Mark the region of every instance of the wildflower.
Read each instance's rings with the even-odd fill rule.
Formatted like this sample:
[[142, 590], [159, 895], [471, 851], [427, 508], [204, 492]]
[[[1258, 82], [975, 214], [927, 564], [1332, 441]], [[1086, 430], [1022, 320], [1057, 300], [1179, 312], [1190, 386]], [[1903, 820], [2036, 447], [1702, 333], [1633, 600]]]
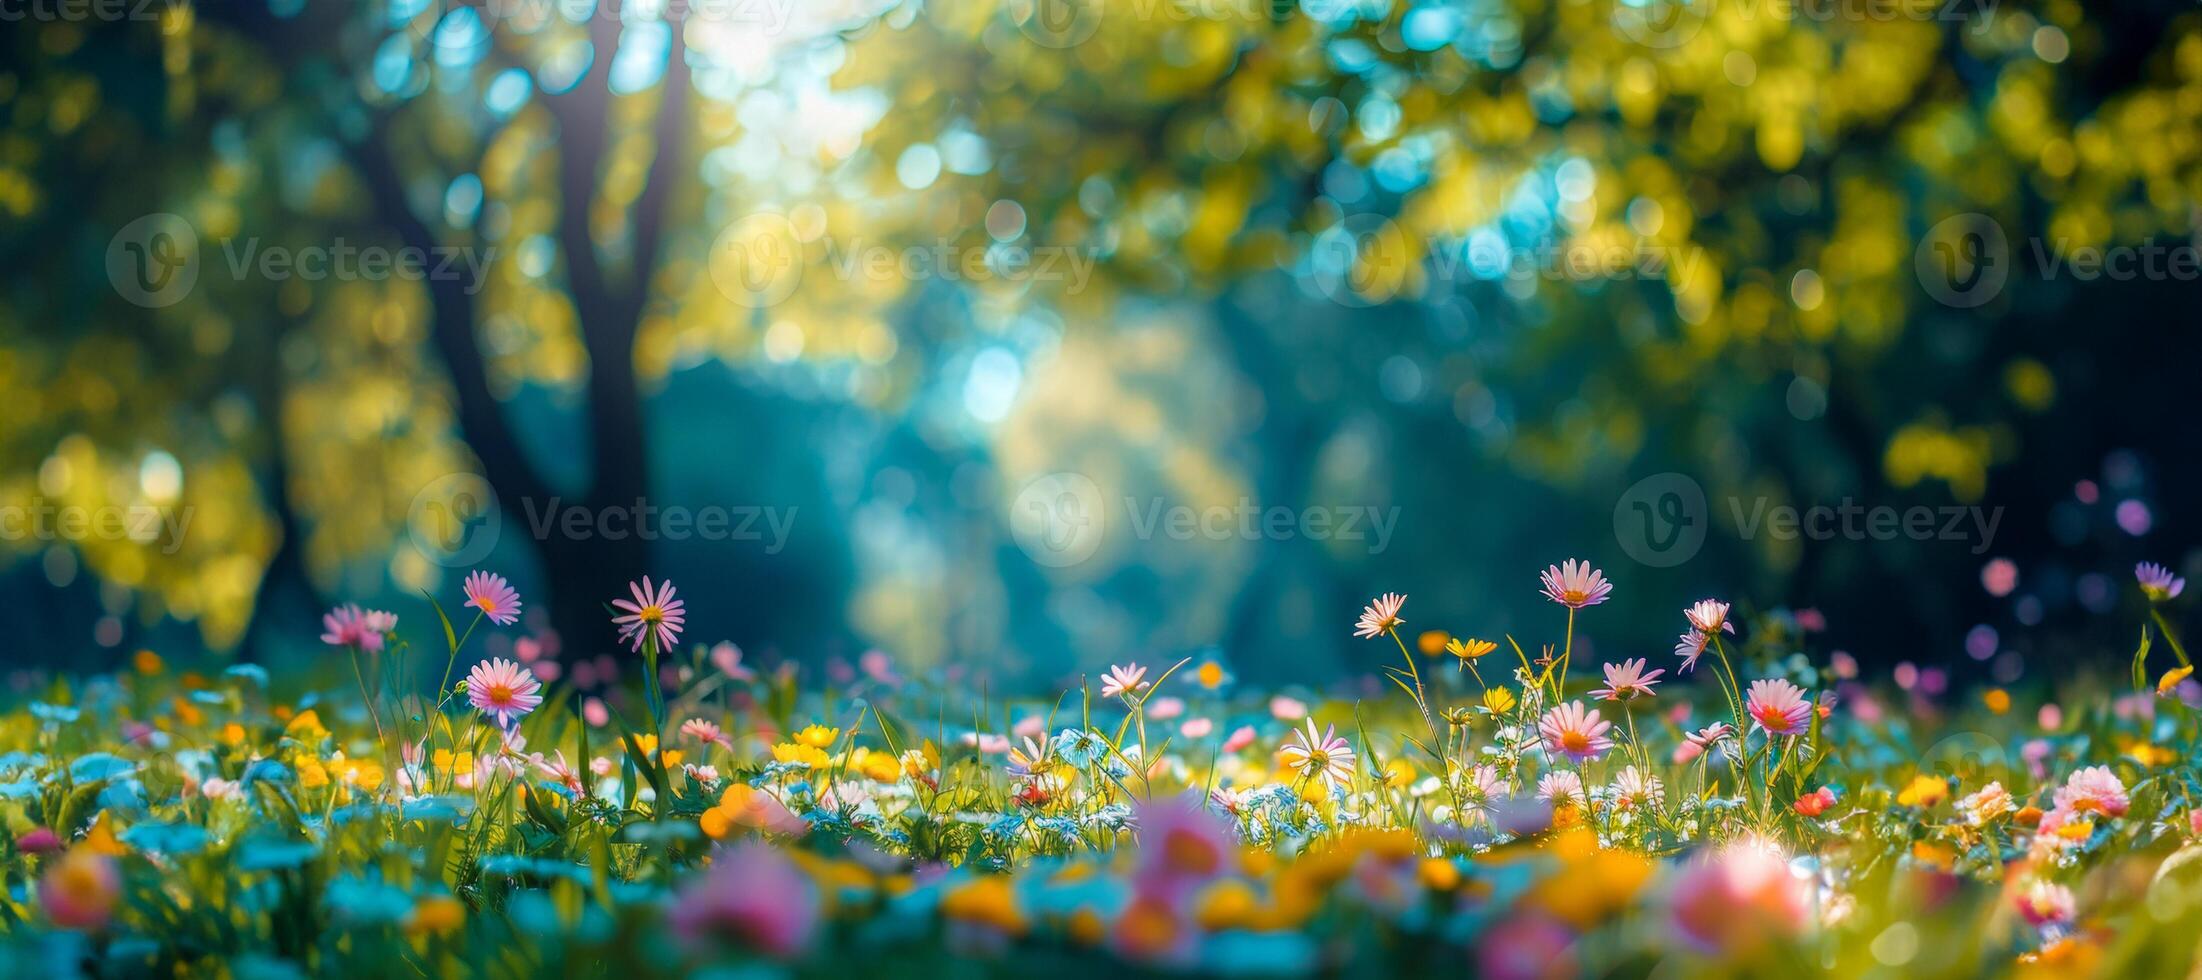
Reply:
[[2024, 889], [2017, 892], [2014, 898], [2019, 913], [2027, 922], [2038, 927], [2069, 924], [2073, 919], [2076, 911], [2076, 900], [2070, 889], [2062, 885], [2035, 879]]
[[1203, 738], [1212, 733], [1214, 725], [1211, 719], [1203, 717], [1198, 717], [1187, 720], [1180, 727], [1180, 735], [1189, 739], [1196, 739]]
[[1106, 756], [1109, 750], [1108, 742], [1099, 734], [1089, 730], [1065, 728], [1054, 737], [1053, 752], [1066, 763], [1076, 768], [1085, 769]]
[[670, 581], [660, 582], [655, 589], [646, 575], [640, 584], [630, 583], [631, 602], [627, 599], [614, 599], [611, 605], [625, 613], [614, 618], [613, 623], [619, 626], [620, 639], [631, 644], [633, 650], [642, 651], [646, 638], [654, 636], [658, 650], [662, 653], [673, 648], [685, 624], [684, 602], [675, 598], [675, 588]]
[[1614, 779], [1613, 790], [1615, 806], [1620, 809], [1632, 809], [1640, 807], [1657, 809], [1664, 796], [1663, 781], [1654, 773], [1644, 773], [1632, 764]]
[[1218, 690], [1230, 680], [1229, 674], [1219, 662], [1211, 659], [1201, 663], [1194, 671], [1195, 680], [1205, 689], [1212, 691]]
[[1461, 666], [1465, 666], [1470, 662], [1487, 655], [1496, 649], [1495, 642], [1472, 638], [1464, 640], [1456, 638], [1447, 642], [1443, 650], [1457, 658]]
[[36, 827], [20, 835], [15, 846], [24, 853], [44, 855], [60, 851], [63, 845], [58, 835], [48, 827]]
[[1645, 673], [1647, 662], [1643, 657], [1616, 664], [1604, 664], [1602, 668], [1607, 684], [1607, 688], [1591, 691], [1592, 696], [1611, 701], [1624, 701], [1652, 695], [1659, 678], [1664, 674], [1663, 669], [1655, 669]]
[[1141, 842], [1135, 874], [1144, 891], [1161, 892], [1204, 882], [1223, 872], [1236, 849], [1233, 825], [1187, 798], [1171, 798], [1145, 803], [1135, 814]]
[[320, 639], [331, 646], [348, 647], [367, 652], [378, 652], [384, 648], [386, 635], [395, 628], [396, 618], [393, 614], [362, 610], [356, 605], [349, 604], [333, 609], [323, 616], [324, 633]]
[[1763, 679], [1751, 682], [1746, 703], [1747, 712], [1761, 729], [1775, 735], [1792, 735], [1802, 733], [1806, 728], [1813, 710], [1812, 704], [1805, 699], [1803, 690], [1783, 679]]
[[1571, 806], [1581, 803], [1586, 797], [1580, 777], [1575, 772], [1567, 770], [1557, 770], [1543, 774], [1538, 783], [1536, 796], [1556, 807]]
[[509, 726], [515, 719], [532, 711], [541, 704], [540, 685], [529, 670], [512, 661], [495, 658], [486, 663], [476, 664], [470, 673], [465, 684], [470, 704], [476, 709], [491, 717], [500, 726]]
[[120, 896], [120, 877], [114, 859], [89, 847], [79, 846], [71, 850], [41, 876], [37, 891], [40, 904], [48, 919], [58, 926], [67, 929], [94, 931], [104, 928], [109, 921]]
[[2065, 785], [2054, 792], [2055, 807], [2079, 813], [2098, 813], [2112, 817], [2121, 817], [2128, 811], [2129, 801], [2125, 785], [2107, 766], [2098, 766], [2077, 770], [2069, 776]]
[[1786, 861], [1769, 846], [1742, 842], [1691, 864], [1677, 878], [1669, 902], [1678, 934], [1688, 943], [1705, 953], [1726, 953], [1733, 962], [1745, 962], [1752, 951], [1802, 931], [1809, 922], [1812, 883], [1793, 876]]
[[1479, 764], [1467, 770], [1463, 791], [1464, 800], [1472, 808], [1481, 809], [1494, 799], [1503, 787], [1495, 767], [1487, 764]]
[[808, 825], [803, 819], [795, 815], [772, 794], [737, 781], [723, 791], [717, 805], [700, 816], [699, 825], [705, 834], [715, 839], [722, 839], [737, 829], [750, 829], [790, 835], [803, 833]]
[[1387, 634], [1405, 623], [1398, 615], [1407, 596], [1388, 592], [1368, 603], [1356, 624], [1354, 635], [1359, 638], [1373, 638]]
[[1180, 698], [1172, 697], [1155, 698], [1148, 706], [1148, 716], [1152, 719], [1160, 721], [1172, 720], [1184, 713], [1187, 704]]
[[1614, 746], [1605, 733], [1611, 729], [1611, 723], [1601, 720], [1596, 710], [1585, 710], [1580, 701], [1554, 706], [1539, 719], [1539, 730], [1548, 753], [1579, 763], [1597, 759]]
[[1425, 656], [1432, 656], [1445, 651], [1457, 642], [1444, 630], [1427, 630], [1417, 636], [1417, 647]]
[[586, 794], [585, 786], [579, 775], [568, 762], [561, 749], [555, 751], [555, 756], [548, 760], [538, 755], [532, 762], [539, 772], [553, 781], [577, 799]]
[[1513, 710], [1517, 704], [1517, 700], [1508, 688], [1501, 686], [1486, 689], [1482, 697], [1482, 707], [1494, 715], [1503, 715]]
[[2182, 682], [2194, 673], [2194, 668], [2190, 665], [2174, 668], [2165, 672], [2159, 680], [2156, 686], [2156, 691], [2159, 696], [2170, 696]]
[[1931, 809], [1947, 798], [1949, 791], [1948, 780], [1939, 776], [1920, 774], [1915, 776], [1906, 787], [1897, 794], [1896, 803], [1901, 806]]
[[1692, 605], [1685, 610], [1686, 619], [1695, 631], [1708, 635], [1723, 632], [1731, 634], [1735, 632], [1733, 623], [1728, 621], [1729, 604], [1708, 598]]
[[1979, 790], [1960, 799], [1956, 807], [1970, 825], [1979, 827], [2013, 810], [2013, 800], [2011, 794], [1997, 781], [1992, 781]]
[[709, 650], [709, 659], [713, 666], [722, 673], [737, 681], [747, 682], [755, 680], [755, 673], [742, 663], [742, 651], [734, 643], [721, 641]]
[[1412, 764], [1403, 758], [1395, 758], [1383, 764], [1383, 785], [1390, 789], [1403, 789], [1412, 784], [1415, 777], [1415, 771]]
[[693, 946], [722, 938], [784, 960], [796, 958], [809, 944], [819, 922], [819, 894], [812, 880], [787, 856], [769, 845], [751, 842], [718, 853], [706, 874], [678, 895], [666, 920], [676, 934]]
[[1682, 661], [1678, 668], [1678, 673], [1687, 673], [1693, 670], [1696, 663], [1707, 647], [1710, 641], [1710, 635], [1694, 630], [1687, 630], [1681, 634], [1673, 651]]
[[1606, 600], [1612, 588], [1600, 571], [1590, 566], [1588, 562], [1569, 559], [1559, 566], [1549, 566], [1541, 575], [1542, 593], [1553, 602], [1575, 609], [1600, 604]]
[[1244, 725], [1233, 731], [1226, 739], [1222, 746], [1222, 751], [1226, 753], [1237, 753], [1253, 743], [1258, 735], [1252, 725]]
[[465, 605], [474, 607], [496, 625], [510, 625], [518, 620], [522, 605], [519, 595], [502, 576], [482, 571], [474, 571], [465, 578], [463, 590], [467, 598]]
[[1316, 734], [1312, 719], [1307, 719], [1305, 733], [1295, 729], [1292, 734], [1294, 741], [1283, 748], [1280, 753], [1289, 767], [1297, 770], [1303, 779], [1311, 779], [1319, 775], [1332, 783], [1344, 782], [1353, 776], [1356, 757], [1346, 740], [1335, 735], [1335, 726], [1329, 726], [1321, 736]]
[[2163, 602], [2180, 595], [2184, 587], [2184, 579], [2176, 575], [2167, 567], [2152, 562], [2143, 562], [2136, 565], [2135, 574], [2145, 596], [2152, 602]]
[[796, 732], [793, 740], [803, 745], [822, 750], [830, 748], [837, 742], [841, 734], [839, 729], [816, 724], [812, 724]]
[[1308, 708], [1305, 703], [1285, 695], [1277, 695], [1270, 700], [1269, 707], [1271, 715], [1279, 720], [1288, 721], [1300, 720], [1308, 715]]
[[463, 925], [465, 912], [463, 903], [450, 895], [425, 895], [417, 901], [404, 922], [405, 931], [411, 935], [444, 935], [454, 932]]
[[682, 723], [678, 730], [681, 735], [706, 744], [718, 743], [724, 745], [725, 737], [721, 728], [714, 722], [700, 718], [690, 718]]
[[1792, 805], [1793, 812], [1808, 818], [1817, 818], [1836, 803], [1836, 796], [1830, 788], [1823, 786], [1798, 798]]
[[1012, 747], [1008, 754], [1008, 771], [1012, 776], [1023, 779], [1048, 779], [1061, 764], [1052, 756], [1052, 743], [1044, 739], [1040, 741], [1028, 736], [1022, 739], [1022, 747]]
[[2041, 815], [2035, 826], [2034, 846], [2039, 851], [2057, 852], [2072, 848], [2090, 839], [2094, 835], [2095, 826], [2092, 820], [2085, 819], [2080, 812], [2060, 806]]
[[1147, 670], [1144, 666], [1134, 664], [1129, 666], [1112, 665], [1104, 676], [1101, 689], [1104, 697], [1121, 697], [1139, 693], [1150, 685], [1144, 680]]

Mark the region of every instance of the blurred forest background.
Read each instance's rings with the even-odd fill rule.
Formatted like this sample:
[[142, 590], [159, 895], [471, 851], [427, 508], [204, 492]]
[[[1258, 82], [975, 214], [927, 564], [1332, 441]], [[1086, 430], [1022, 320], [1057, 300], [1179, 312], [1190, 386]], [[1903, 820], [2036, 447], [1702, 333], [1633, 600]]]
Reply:
[[[177, 0], [103, 16], [26, 18], [0, 33], [0, 507], [135, 507], [191, 516], [182, 536], [0, 534], [0, 654], [9, 667], [101, 668], [140, 648], [291, 665], [318, 655], [318, 612], [345, 600], [394, 610], [417, 640], [470, 566], [506, 572], [571, 656], [611, 649], [602, 605], [647, 571], [680, 584], [694, 641], [734, 640], [756, 660], [846, 661], [877, 647], [912, 668], [965, 663], [1032, 680], [1207, 651], [1244, 681], [1314, 681], [1367, 669], [1349, 623], [1370, 594], [1405, 591], [1409, 626], [1556, 641], [1559, 616], [1535, 594], [1535, 571], [1571, 555], [1603, 566], [1618, 588], [1583, 629], [1608, 655], [1664, 655], [1685, 603], [1708, 595], [1823, 612], [1828, 642], [1870, 662], [1991, 660], [1999, 679], [2131, 655], [2135, 559], [2197, 571], [2196, 278], [2083, 276], [2033, 253], [2119, 246], [2194, 249], [2202, 219], [2202, 13], [2185, 0], [1776, 5], [1748, 0], [696, 0]], [[1841, 504], [2002, 508], [1993, 538], [1782, 540], [1734, 515]], [[1253, 504], [1395, 514], [1388, 541], [1133, 533], [1126, 506], [1230, 507]], [[529, 532], [529, 507], [760, 507], [787, 521], [785, 538], [657, 540]], [[1643, 563], [1616, 524], [1639, 480], [1686, 473], [1709, 499], [1704, 546], [1673, 568]], [[1014, 506], [1035, 478], [1075, 472], [1100, 490], [1109, 524], [1092, 555], [1066, 563], [1019, 540]], [[480, 262], [474, 278], [289, 273], [235, 257], [335, 247], [404, 249]], [[467, 495], [477, 476], [496, 494], [503, 532], [461, 562], [422, 543]], [[129, 280], [146, 256], [191, 267], [182, 289]], [[2008, 244], [1984, 253], [1983, 220]]]

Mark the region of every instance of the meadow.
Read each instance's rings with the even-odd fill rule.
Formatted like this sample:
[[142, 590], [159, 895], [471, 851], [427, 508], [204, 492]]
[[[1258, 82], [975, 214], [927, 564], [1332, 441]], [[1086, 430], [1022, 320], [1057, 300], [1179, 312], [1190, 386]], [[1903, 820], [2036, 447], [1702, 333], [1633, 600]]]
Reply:
[[[1430, 970], [1491, 976], [2192, 976], [2202, 928], [2202, 814], [2196, 770], [2198, 686], [2175, 628], [2184, 581], [2153, 564], [2135, 570], [2138, 644], [2130, 660], [2051, 690], [1955, 689], [1943, 669], [1904, 662], [1883, 677], [1818, 644], [1820, 613], [1700, 601], [1647, 633], [1673, 652], [1591, 664], [1575, 657], [1578, 619], [1596, 616], [1615, 583], [1571, 560], [1523, 588], [1550, 612], [1550, 638], [1482, 637], [1419, 621], [1405, 596], [1386, 594], [1338, 623], [1365, 642], [1369, 680], [1333, 689], [1251, 690], [1214, 658], [1116, 665], [1065, 690], [1007, 696], [956, 670], [909, 671], [883, 651], [821, 670], [752, 665], [733, 644], [698, 642], [676, 585], [645, 580], [608, 606], [624, 657], [566, 661], [553, 641], [516, 630], [525, 600], [491, 572], [399, 614], [344, 606], [324, 617], [327, 669], [291, 679], [249, 664], [197, 673], [147, 650], [111, 677], [19, 677], [0, 725], [0, 816], [6, 820], [0, 954], [9, 974], [109, 976], [1008, 975], [1160, 972], [1393, 975]], [[511, 658], [480, 652], [502, 630]]]

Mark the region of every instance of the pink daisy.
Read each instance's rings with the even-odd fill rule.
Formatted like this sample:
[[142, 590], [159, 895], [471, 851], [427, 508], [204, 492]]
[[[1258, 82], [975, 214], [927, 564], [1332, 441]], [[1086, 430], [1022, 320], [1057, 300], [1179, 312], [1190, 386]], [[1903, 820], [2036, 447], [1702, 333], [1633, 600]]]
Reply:
[[1605, 664], [1602, 668], [1607, 684], [1606, 688], [1592, 691], [1592, 696], [1609, 701], [1622, 701], [1651, 696], [1659, 678], [1665, 673], [1661, 668], [1645, 672], [1647, 662], [1643, 657], [1616, 664]]
[[681, 735], [702, 743], [723, 743], [724, 739], [723, 731], [716, 723], [700, 718], [690, 718], [682, 723], [679, 729]]
[[659, 653], [669, 651], [675, 644], [684, 624], [684, 602], [675, 598], [675, 589], [670, 581], [659, 583], [655, 589], [646, 575], [640, 584], [630, 583], [632, 600], [614, 599], [612, 605], [626, 614], [614, 617], [613, 623], [620, 627], [620, 639], [630, 643], [634, 651], [642, 650], [646, 638], [654, 636]]
[[466, 681], [469, 701], [473, 707], [491, 717], [500, 726], [510, 725], [515, 719], [532, 711], [541, 704], [540, 685], [532, 674], [518, 663], [500, 658], [495, 658], [487, 662], [475, 664]]
[[1104, 674], [1101, 691], [1104, 697], [1118, 697], [1139, 692], [1149, 686], [1144, 679], [1147, 672], [1146, 667], [1134, 664], [1129, 666], [1112, 665], [1108, 672]]
[[1814, 711], [1813, 703], [1805, 699], [1802, 689], [1783, 679], [1763, 679], [1754, 681], [1750, 686], [1746, 706], [1747, 712], [1758, 726], [1771, 734], [1792, 735], [1804, 732]]
[[1320, 736], [1316, 733], [1312, 719], [1307, 719], [1304, 733], [1297, 729], [1292, 732], [1293, 741], [1284, 746], [1280, 753], [1288, 767], [1298, 771], [1302, 778], [1314, 778], [1318, 775], [1333, 783], [1348, 781], [1353, 775], [1356, 756], [1347, 741], [1335, 735], [1335, 726], [1329, 726]]
[[386, 635], [395, 628], [396, 618], [394, 614], [361, 610], [357, 605], [349, 604], [333, 609], [324, 615], [323, 622], [324, 627], [323, 642], [333, 646], [348, 647], [367, 652], [378, 652], [384, 648]]
[[1712, 599], [1704, 599], [1685, 609], [1685, 616], [1694, 630], [1708, 634], [1725, 632], [1731, 634], [1735, 632], [1733, 624], [1727, 620], [1730, 604]]
[[518, 620], [522, 604], [518, 593], [502, 576], [482, 571], [476, 571], [469, 574], [464, 582], [463, 591], [466, 597], [464, 605], [476, 608], [496, 625], [511, 625]]
[[1612, 586], [1604, 579], [1602, 572], [1589, 565], [1587, 561], [1568, 559], [1559, 566], [1549, 566], [1541, 575], [1542, 593], [1552, 601], [1576, 610], [1606, 601]]
[[1539, 729], [1548, 753], [1579, 763], [1597, 759], [1612, 748], [1614, 743], [1605, 735], [1612, 727], [1610, 722], [1603, 721], [1596, 710], [1586, 710], [1581, 702], [1570, 702], [1553, 707], [1540, 718]]
[[1405, 622], [1398, 616], [1406, 598], [1403, 594], [1387, 592], [1369, 603], [1362, 612], [1353, 634], [1359, 638], [1373, 638], [1384, 635]]
[[1543, 774], [1539, 781], [1536, 794], [1538, 798], [1558, 807], [1581, 803], [1585, 798], [1585, 792], [1580, 777], [1574, 771], [1559, 770]]
[[1682, 633], [1674, 648], [1674, 655], [1683, 658], [1677, 673], [1687, 673], [1693, 670], [1696, 663], [1710, 643], [1710, 635], [1692, 629]]

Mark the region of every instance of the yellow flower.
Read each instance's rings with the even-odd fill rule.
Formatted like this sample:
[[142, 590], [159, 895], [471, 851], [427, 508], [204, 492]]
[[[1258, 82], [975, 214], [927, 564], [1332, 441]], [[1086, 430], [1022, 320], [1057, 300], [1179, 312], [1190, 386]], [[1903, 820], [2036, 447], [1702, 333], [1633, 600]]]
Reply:
[[2011, 706], [2012, 700], [2008, 692], [2001, 688], [1993, 688], [1983, 693], [1983, 701], [1985, 705], [1993, 714], [2000, 715], [2007, 713]]
[[813, 724], [797, 732], [794, 737], [795, 742], [812, 748], [823, 749], [830, 748], [838, 740], [840, 733], [838, 729]]
[[1497, 645], [1493, 642], [1471, 638], [1466, 640], [1454, 639], [1447, 643], [1445, 650], [1463, 662], [1479, 659], [1495, 650]]
[[133, 664], [137, 672], [143, 675], [152, 676], [160, 674], [164, 666], [162, 658], [151, 650], [140, 650], [134, 655]]
[[309, 757], [301, 756], [296, 761], [296, 767], [299, 784], [302, 788], [309, 789], [320, 788], [329, 785], [331, 780], [328, 771], [319, 761]]
[[1899, 805], [1910, 807], [1932, 808], [1947, 798], [1949, 789], [1947, 780], [1937, 776], [1917, 775], [1898, 795], [1896, 800]]
[[830, 758], [822, 749], [808, 744], [790, 743], [779, 743], [772, 748], [774, 761], [786, 763], [799, 763], [809, 768], [818, 769], [830, 766]]
[[1203, 928], [1212, 932], [1251, 927], [1258, 910], [1257, 896], [1249, 885], [1235, 878], [1227, 878], [1206, 889], [1201, 896], [1196, 911], [1196, 919]]
[[1428, 630], [1419, 634], [1417, 640], [1418, 649], [1426, 656], [1433, 656], [1442, 651], [1449, 651], [1458, 643], [1442, 630]]
[[245, 729], [240, 723], [231, 722], [224, 725], [218, 737], [223, 744], [230, 746], [237, 746], [245, 740], [247, 733]]
[[118, 857], [128, 853], [128, 849], [118, 840], [113, 828], [113, 823], [107, 811], [102, 810], [97, 817], [92, 827], [78, 847], [92, 853]]
[[1504, 714], [1511, 711], [1516, 705], [1516, 700], [1509, 689], [1502, 686], [1486, 689], [1482, 699], [1483, 706], [1494, 714]]
[[892, 783], [899, 781], [902, 775], [902, 766], [898, 759], [886, 752], [858, 748], [851, 756], [848, 768], [875, 782]]
[[1196, 679], [1205, 688], [1212, 690], [1221, 686], [1225, 679], [1224, 670], [1220, 664], [1212, 660], [1202, 663], [1196, 671]]
[[1026, 929], [1026, 918], [1018, 908], [1008, 876], [995, 875], [978, 878], [950, 892], [941, 899], [940, 913], [950, 919], [989, 925], [1002, 932], [1012, 935], [1021, 935]]
[[2194, 668], [2190, 665], [2179, 667], [2169, 670], [2161, 677], [2156, 686], [2156, 690], [2159, 695], [2168, 696], [2177, 686], [2194, 672]]
[[360, 759], [343, 759], [332, 760], [331, 768], [336, 776], [344, 782], [364, 790], [372, 790], [381, 784], [386, 774], [382, 766], [372, 760]]
[[1433, 891], [1451, 891], [1460, 884], [1461, 874], [1458, 866], [1449, 859], [1436, 857], [1425, 858], [1418, 866], [1417, 876], [1423, 887]]
[[1384, 782], [1387, 787], [1393, 789], [1402, 789], [1413, 783], [1415, 776], [1414, 766], [1405, 759], [1395, 758], [1384, 764]]
[[297, 714], [286, 727], [286, 733], [304, 740], [314, 740], [329, 734], [314, 710], [308, 709]]
[[447, 895], [428, 895], [419, 899], [405, 921], [405, 930], [412, 935], [444, 935], [457, 930], [463, 923], [465, 916], [465, 907], [459, 900]]

